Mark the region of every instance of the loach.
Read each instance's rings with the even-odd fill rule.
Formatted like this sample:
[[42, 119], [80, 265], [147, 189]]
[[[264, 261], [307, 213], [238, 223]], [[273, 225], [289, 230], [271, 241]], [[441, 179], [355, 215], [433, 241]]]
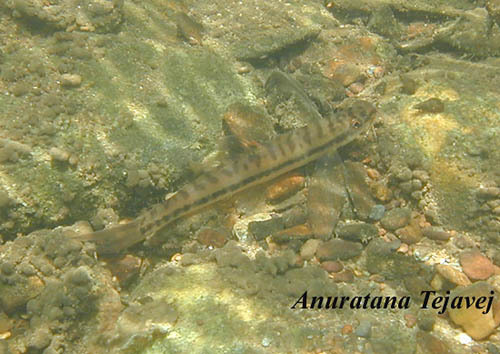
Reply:
[[117, 253], [152, 236], [167, 225], [180, 218], [192, 214], [209, 205], [243, 190], [270, 180], [278, 176], [302, 166], [318, 158], [327, 152], [338, 148], [347, 144], [369, 128], [375, 116], [376, 110], [372, 103], [361, 100], [354, 100], [340, 115], [330, 119], [318, 120], [308, 126], [278, 136], [242, 158], [226, 165], [206, 172], [193, 182], [186, 185], [162, 203], [157, 204], [146, 210], [130, 223], [115, 226], [96, 232], [74, 236], [78, 240], [95, 242], [97, 253], [104, 254]]

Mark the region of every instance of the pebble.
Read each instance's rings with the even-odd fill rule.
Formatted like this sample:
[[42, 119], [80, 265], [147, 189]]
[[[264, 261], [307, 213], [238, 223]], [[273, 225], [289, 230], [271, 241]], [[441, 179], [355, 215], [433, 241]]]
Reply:
[[479, 187], [477, 191], [477, 195], [482, 198], [487, 198], [500, 197], [500, 187]]
[[56, 147], [52, 147], [49, 151], [49, 153], [53, 161], [65, 162], [66, 161], [69, 159], [70, 155], [68, 152]]
[[67, 87], [69, 88], [74, 87], [78, 87], [80, 86], [82, 82], [82, 78], [80, 75], [76, 74], [62, 74], [60, 80], [61, 84], [63, 87]]
[[266, 199], [272, 203], [279, 202], [295, 194], [305, 186], [305, 180], [304, 176], [298, 175], [293, 175], [283, 179], [276, 183], [268, 187], [266, 193]]
[[314, 235], [308, 224], [301, 224], [303, 225], [298, 225], [281, 231], [274, 234], [272, 238], [274, 242], [279, 243], [289, 242], [294, 239], [308, 239], [314, 237]]
[[348, 259], [353, 258], [360, 255], [363, 248], [361, 244], [356, 242], [347, 241], [340, 239], [333, 239], [322, 244], [322, 246], [317, 250], [316, 255], [321, 261], [336, 260], [344, 260]]
[[483, 280], [487, 279], [494, 274], [495, 270], [494, 264], [488, 258], [483, 255], [477, 250], [473, 250], [471, 251], [466, 251], [460, 254], [459, 260], [464, 272], [470, 279], [475, 280]]
[[442, 276], [445, 279], [456, 285], [463, 286], [467, 286], [471, 284], [471, 282], [467, 276], [461, 271], [451, 266], [444, 264], [436, 264], [435, 268], [438, 274]]
[[385, 214], [386, 209], [385, 209], [384, 205], [379, 204], [375, 204], [377, 205], [374, 205], [369, 215], [369, 218], [372, 220], [377, 221], [381, 219], [382, 219]]
[[265, 220], [260, 220], [252, 221], [248, 223], [248, 232], [257, 240], [261, 240], [267, 237], [276, 232], [283, 230], [284, 227], [282, 218], [278, 217], [271, 217]]
[[424, 113], [440, 113], [444, 111], [444, 105], [443, 101], [438, 98], [433, 97], [416, 105], [415, 106], [414, 108]]
[[334, 282], [339, 283], [350, 283], [354, 282], [354, 274], [352, 270], [346, 269], [342, 271], [337, 273], [330, 274], [330, 277]]
[[345, 87], [346, 87], [357, 81], [361, 79], [363, 75], [361, 69], [357, 65], [349, 63], [344, 63], [337, 66], [332, 76], [332, 78], [341, 83]]
[[415, 326], [417, 322], [417, 317], [412, 314], [405, 314], [404, 316], [405, 324], [407, 328], [412, 328]]
[[217, 230], [210, 228], [204, 228], [198, 232], [197, 238], [200, 243], [206, 246], [211, 246], [219, 248], [224, 246], [224, 245], [226, 241], [226, 236], [222, 233]]
[[396, 168], [392, 171], [395, 178], [401, 181], [409, 181], [412, 177], [412, 172], [409, 168], [405, 166], [406, 167]]
[[424, 236], [430, 239], [432, 239], [438, 241], [448, 241], [452, 235], [441, 228], [432, 226], [430, 227], [424, 227], [422, 231]]
[[353, 328], [352, 325], [347, 324], [343, 326], [341, 332], [344, 336], [345, 335], [349, 334], [353, 332]]
[[395, 208], [388, 211], [381, 220], [381, 225], [386, 229], [393, 231], [397, 229], [401, 228], [405, 226], [410, 222], [411, 216], [411, 211], [406, 208]]
[[5, 191], [0, 189], [0, 209], [5, 208], [6, 208], [11, 205], [12, 201], [9, 196], [9, 194]]
[[371, 336], [372, 323], [370, 321], [366, 320], [362, 320], [359, 325], [356, 329], [354, 333], [359, 337], [368, 338], [372, 337]]
[[301, 258], [305, 260], [309, 260], [313, 258], [318, 248], [318, 247], [321, 243], [321, 241], [317, 239], [308, 239], [303, 245], [300, 250], [300, 254]]
[[417, 324], [420, 329], [428, 332], [432, 331], [436, 321], [436, 315], [434, 312], [424, 311], [419, 311], [417, 317]]
[[321, 263], [321, 267], [326, 271], [330, 273], [337, 273], [343, 270], [344, 267], [343, 266], [341, 262], [337, 261], [326, 261]]
[[418, 222], [422, 219], [420, 215], [416, 214], [411, 219], [409, 225], [406, 226], [397, 230], [396, 229], [396, 234], [401, 241], [409, 245], [417, 243], [422, 239], [423, 235], [421, 229]]
[[363, 242], [363, 243], [367, 242], [378, 235], [378, 229], [374, 225], [363, 222], [354, 222], [344, 223], [340, 222], [334, 231], [340, 238], [351, 241]]
[[[489, 336], [496, 328], [497, 324], [494, 318], [496, 306], [494, 302], [493, 309], [486, 313], [483, 313], [484, 309], [483, 308], [479, 309], [474, 306], [467, 308], [465, 305], [457, 309], [449, 308], [449, 317], [454, 323], [462, 327], [469, 336], [476, 340], [480, 340]], [[492, 286], [482, 280], [466, 287], [461, 287], [451, 293], [450, 296], [451, 302], [456, 296], [468, 297], [468, 298], [484, 296], [488, 298], [493, 290]]]

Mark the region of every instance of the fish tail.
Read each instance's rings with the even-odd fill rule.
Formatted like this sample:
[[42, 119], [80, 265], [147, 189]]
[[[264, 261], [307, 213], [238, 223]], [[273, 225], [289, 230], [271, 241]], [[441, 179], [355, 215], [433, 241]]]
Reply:
[[146, 237], [139, 229], [140, 224], [139, 220], [135, 220], [128, 223], [115, 226], [95, 232], [75, 236], [75, 239], [82, 241], [89, 241], [95, 243], [97, 253], [101, 255], [106, 254], [116, 254], [127, 248], [144, 240]]

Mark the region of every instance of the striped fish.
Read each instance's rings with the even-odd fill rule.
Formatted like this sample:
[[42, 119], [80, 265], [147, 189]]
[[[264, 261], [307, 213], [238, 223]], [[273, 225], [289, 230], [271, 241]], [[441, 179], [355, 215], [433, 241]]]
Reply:
[[201, 209], [218, 201], [255, 185], [263, 183], [304, 165], [318, 158], [327, 152], [346, 145], [368, 129], [375, 116], [376, 109], [371, 103], [361, 100], [355, 100], [338, 116], [333, 119], [324, 119], [315, 121], [308, 126], [278, 136], [243, 158], [221, 167], [208, 171], [193, 182], [186, 185], [164, 202], [156, 205], [143, 212], [132, 222], [88, 234], [75, 236], [78, 240], [95, 242], [97, 253], [104, 254], [117, 253], [131, 246], [151, 237], [166, 226], [178, 219], [197, 212]]

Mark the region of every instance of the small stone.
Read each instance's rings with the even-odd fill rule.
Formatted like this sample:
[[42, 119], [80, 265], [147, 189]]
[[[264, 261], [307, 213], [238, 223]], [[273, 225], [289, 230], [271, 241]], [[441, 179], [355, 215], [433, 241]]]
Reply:
[[350, 269], [346, 269], [342, 271], [337, 273], [333, 273], [329, 276], [334, 282], [339, 283], [350, 283], [354, 282], [354, 273]]
[[288, 242], [294, 239], [305, 240], [313, 237], [314, 235], [308, 224], [303, 224], [301, 225], [297, 225], [286, 229], [281, 231], [274, 234], [272, 238], [274, 242], [279, 243], [283, 243]]
[[438, 274], [442, 276], [445, 279], [456, 285], [461, 286], [467, 286], [471, 284], [471, 282], [465, 274], [459, 270], [451, 266], [443, 264], [437, 264], [435, 267]]
[[454, 352], [450, 348], [448, 344], [441, 339], [434, 336], [427, 332], [423, 331], [418, 331], [416, 336], [417, 340], [417, 353], [442, 354], [448, 354]]
[[330, 273], [337, 273], [343, 270], [343, 266], [341, 262], [337, 261], [326, 261], [321, 263], [321, 267], [326, 271]]
[[50, 157], [51, 155], [52, 160], [61, 162], [65, 162], [69, 159], [70, 155], [69, 153], [63, 150], [56, 147], [52, 147], [49, 151]]
[[394, 170], [390, 170], [392, 171], [395, 178], [401, 181], [409, 181], [412, 177], [412, 171], [407, 167], [402, 167], [400, 168], [395, 168]]
[[406, 314], [404, 315], [405, 323], [406, 327], [408, 328], [412, 328], [416, 325], [417, 321], [417, 318], [412, 314]]
[[359, 81], [362, 77], [362, 71], [357, 65], [348, 63], [344, 63], [337, 66], [332, 76], [333, 79], [340, 82], [344, 87], [346, 87], [357, 81]]
[[282, 218], [278, 217], [271, 217], [265, 220], [251, 221], [248, 225], [248, 232], [258, 241], [263, 239], [277, 232], [281, 231], [284, 227]]
[[410, 222], [411, 216], [411, 211], [406, 208], [395, 208], [388, 211], [381, 220], [381, 225], [386, 229], [393, 231], [397, 229], [401, 228], [405, 226]]
[[219, 248], [224, 246], [224, 245], [226, 241], [226, 236], [222, 233], [217, 230], [210, 228], [204, 228], [198, 232], [197, 238], [200, 243], [206, 246], [211, 246]]
[[444, 111], [444, 105], [443, 101], [438, 98], [431, 98], [418, 104], [413, 107], [423, 113], [440, 113]]
[[341, 332], [344, 336], [345, 335], [349, 334], [353, 332], [353, 328], [352, 325], [347, 324], [343, 326]]
[[346, 240], [366, 243], [367, 242], [378, 235], [378, 229], [374, 225], [363, 222], [350, 222], [348, 223], [344, 222], [340, 222], [336, 228], [335, 233], [341, 238]]
[[[494, 309], [498, 306], [498, 302], [495, 300], [492, 308], [485, 314], [485, 308], [477, 308], [474, 306], [467, 307], [464, 302], [466, 298], [471, 299], [473, 297], [477, 298], [483, 296], [488, 300], [494, 293], [492, 286], [482, 280], [464, 288], [458, 288], [450, 294], [450, 303], [453, 303], [456, 297], [462, 297], [462, 306], [459, 308], [449, 308], [449, 316], [454, 323], [462, 327], [469, 336], [476, 340], [480, 340], [489, 336], [495, 329], [498, 324], [494, 317]], [[483, 306], [488, 305], [485, 302]]]
[[480, 187], [479, 189], [478, 187], [477, 193], [478, 197], [485, 198], [487, 198], [500, 197], [500, 188], [498, 187]]
[[371, 333], [372, 325], [370, 321], [366, 320], [362, 320], [359, 325], [356, 329], [354, 333], [359, 337], [369, 338], [371, 337]]
[[495, 268], [492, 262], [488, 258], [483, 255], [477, 250], [472, 250], [461, 253], [459, 259], [464, 272], [470, 279], [475, 280], [484, 280], [488, 278], [495, 273]]
[[0, 190], [0, 209], [3, 208], [7, 208], [12, 202], [12, 201], [9, 196], [9, 194], [5, 191], [4, 190]]
[[416, 213], [411, 219], [409, 225], [406, 226], [397, 230], [396, 229], [396, 234], [401, 241], [409, 245], [417, 243], [420, 241], [423, 235], [421, 229], [419, 225], [419, 221], [421, 221], [422, 217]]
[[277, 203], [295, 194], [305, 186], [305, 180], [304, 176], [298, 175], [294, 175], [283, 179], [276, 183], [270, 186], [267, 190], [266, 195], [266, 199], [272, 203]]
[[422, 330], [429, 332], [432, 331], [436, 321], [436, 315], [434, 312], [424, 311], [419, 311], [417, 317], [417, 321], [418, 327]]
[[65, 87], [69, 88], [76, 87], [80, 86], [82, 82], [82, 78], [80, 75], [76, 74], [62, 74], [61, 77], [60, 81], [62, 86]]
[[308, 239], [301, 248], [300, 253], [301, 258], [305, 260], [309, 260], [314, 257], [318, 247], [321, 243], [321, 241], [316, 239]]
[[441, 228], [430, 226], [432, 227], [425, 227], [422, 231], [424, 236], [430, 239], [432, 239], [438, 241], [448, 241], [451, 237], [450, 233], [449, 233], [445, 231]]
[[369, 215], [370, 219], [376, 221], [381, 220], [384, 215], [386, 210], [384, 206], [385, 205], [377, 204], [375, 205], [374, 205]]
[[339, 239], [333, 239], [322, 244], [320, 248], [317, 250], [316, 255], [321, 261], [334, 260], [344, 260], [356, 257], [360, 255], [363, 248], [361, 244], [356, 242], [347, 241]]

